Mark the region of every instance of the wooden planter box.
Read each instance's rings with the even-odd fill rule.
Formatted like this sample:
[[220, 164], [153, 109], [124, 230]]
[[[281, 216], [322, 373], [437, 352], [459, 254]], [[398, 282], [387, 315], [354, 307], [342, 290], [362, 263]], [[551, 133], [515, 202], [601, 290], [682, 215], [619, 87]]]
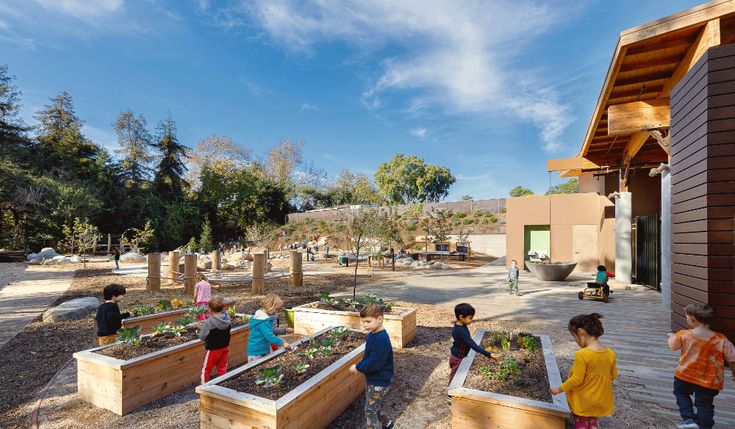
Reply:
[[[357, 348], [277, 400], [272, 400], [217, 385], [253, 367], [264, 365], [268, 366], [271, 360], [286, 350], [280, 349], [261, 360], [244, 366], [197, 387], [196, 391], [200, 396], [200, 429], [298, 429], [307, 428], [311, 429], [324, 428], [347, 408], [365, 390], [365, 380], [363, 374], [349, 374], [350, 366], [360, 361], [364, 353], [365, 344]], [[295, 346], [332, 328], [327, 328], [294, 343]]]
[[[152, 314], [143, 316], [140, 316], [123, 319], [122, 324], [122, 328], [128, 328], [136, 326], [141, 326], [140, 335], [146, 334], [150, 334], [154, 331], [152, 328], [162, 322], [169, 323], [173, 323], [178, 319], [182, 318], [191, 308], [181, 308]], [[236, 301], [227, 301], [225, 304], [225, 311], [234, 305], [235, 305]]]
[[[471, 351], [462, 362], [449, 388], [448, 394], [451, 396], [452, 428], [473, 429], [566, 429], [566, 421], [570, 414], [565, 394], [555, 395], [552, 403], [533, 400], [471, 389], [463, 387], [469, 370], [476, 355], [476, 351]], [[550, 387], [561, 385], [561, 377], [553, 352], [550, 338], [546, 335], [533, 334], [541, 341]], [[473, 339], [479, 345], [486, 331], [480, 328]]]
[[[200, 381], [203, 362], [206, 351], [203, 341], [197, 339], [172, 347], [126, 361], [102, 355], [94, 352], [112, 345], [102, 346], [73, 354], [77, 362], [77, 374], [78, 394], [80, 398], [98, 407], [107, 409], [119, 415], [123, 415], [138, 407], [166, 396]], [[247, 324], [231, 329], [231, 336], [228, 369], [247, 362], [247, 343], [250, 331]]]
[[[319, 302], [313, 302], [293, 308], [294, 318], [294, 330], [296, 334], [309, 335], [328, 327], [343, 326], [353, 329], [361, 329], [359, 312], [353, 311], [343, 311], [325, 310], [314, 307]], [[416, 337], [416, 309], [404, 307], [392, 307], [399, 313], [385, 314], [383, 326], [389, 335], [393, 348], [400, 349], [404, 347]]]

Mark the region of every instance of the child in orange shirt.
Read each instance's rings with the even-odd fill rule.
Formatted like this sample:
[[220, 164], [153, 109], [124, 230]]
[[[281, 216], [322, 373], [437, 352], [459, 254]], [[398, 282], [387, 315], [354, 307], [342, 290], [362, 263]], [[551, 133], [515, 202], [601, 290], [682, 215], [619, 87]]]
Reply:
[[551, 395], [566, 393], [569, 406], [573, 414], [575, 429], [601, 429], [597, 417], [613, 415], [614, 410], [614, 400], [612, 383], [617, 377], [616, 357], [614, 352], [599, 341], [599, 337], [603, 335], [604, 329], [600, 320], [603, 316], [597, 313], [575, 316], [569, 321], [568, 329], [581, 349], [576, 352], [574, 363], [567, 380], [559, 386], [550, 388]]
[[[685, 309], [688, 325], [693, 329], [681, 330], [676, 333], [669, 333], [668, 345], [674, 351], [681, 350], [681, 356], [675, 372], [674, 392], [682, 420], [676, 427], [680, 429], [711, 429], [714, 424], [714, 398], [724, 386], [724, 364], [728, 362], [735, 381], [735, 347], [723, 334], [712, 331], [709, 326], [715, 320], [713, 307], [705, 304], [695, 303], [688, 305]], [[695, 405], [697, 409], [697, 414], [693, 413]], [[694, 394], [694, 404], [691, 401]]]

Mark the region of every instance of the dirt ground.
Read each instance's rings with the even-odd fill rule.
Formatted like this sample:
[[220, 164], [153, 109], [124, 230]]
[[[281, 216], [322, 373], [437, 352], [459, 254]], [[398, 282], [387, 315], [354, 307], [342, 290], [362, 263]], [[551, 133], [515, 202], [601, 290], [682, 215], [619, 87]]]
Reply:
[[[386, 414], [396, 420], [398, 428], [450, 429], [450, 407], [447, 401], [448, 365], [448, 351], [451, 344], [451, 327], [455, 316], [447, 309], [432, 305], [395, 302], [399, 305], [417, 308], [417, 337], [408, 347], [395, 352], [396, 374], [386, 401]], [[0, 398], [0, 428], [29, 428], [33, 401], [36, 392], [46, 383], [53, 373], [64, 365], [74, 351], [84, 349], [93, 345], [91, 320], [70, 322], [69, 328], [57, 327], [53, 329], [39, 322], [34, 323], [14, 341], [17, 351], [3, 348], [3, 383], [16, 383], [11, 393]], [[87, 404], [76, 397], [76, 367], [73, 363], [61, 371], [49, 391], [40, 411], [40, 429], [93, 428], [199, 428], [198, 398], [194, 391], [194, 386], [147, 405], [123, 417]], [[154, 294], [144, 293], [144, 280], [136, 277], [112, 276], [99, 269], [79, 273], [67, 296], [97, 296], [103, 285], [113, 281], [125, 284], [129, 291], [121, 307], [153, 303], [162, 298], [182, 297], [180, 290], [167, 290]], [[471, 328], [546, 333], [550, 335], [563, 377], [568, 373], [576, 346], [566, 332], [543, 321], [528, 321], [490, 320], [478, 314]], [[671, 425], [646, 403], [635, 401], [626, 395], [625, 384], [617, 382], [615, 386], [616, 412], [615, 417], [602, 419], [603, 427], [615, 429], [642, 428], [667, 428]], [[295, 291], [288, 286], [287, 279], [269, 282], [265, 291], [279, 293], [290, 306], [311, 300], [317, 292], [327, 290], [333, 292], [345, 290], [351, 279], [349, 273], [305, 277], [305, 288]], [[363, 414], [364, 396], [361, 396], [328, 427], [338, 429], [361, 429], [365, 427]], [[220, 286], [213, 292], [239, 301], [243, 306], [252, 307], [258, 297], [251, 296], [249, 284]], [[43, 357], [35, 358], [45, 348]]]

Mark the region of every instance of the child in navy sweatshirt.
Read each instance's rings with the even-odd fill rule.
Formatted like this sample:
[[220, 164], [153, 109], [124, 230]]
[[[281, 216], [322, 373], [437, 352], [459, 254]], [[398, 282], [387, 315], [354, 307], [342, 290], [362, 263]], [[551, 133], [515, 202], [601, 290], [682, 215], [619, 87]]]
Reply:
[[475, 343], [470, 334], [468, 327], [475, 315], [475, 310], [470, 304], [462, 303], [455, 306], [455, 313], [456, 321], [452, 330], [453, 343], [450, 352], [450, 374], [449, 383], [450, 385], [461, 362], [467, 355], [471, 349], [489, 358], [499, 359], [499, 355], [494, 355], [484, 349]]
[[394, 365], [392, 347], [389, 336], [383, 327], [383, 308], [377, 304], [373, 303], [367, 305], [361, 310], [360, 315], [362, 328], [369, 332], [366, 342], [364, 357], [360, 362], [350, 368], [351, 373], [362, 372], [366, 378], [366, 401], [365, 412], [367, 423], [367, 429], [390, 429], [394, 427], [392, 420], [385, 416], [382, 409], [385, 395], [389, 389], [393, 377]]

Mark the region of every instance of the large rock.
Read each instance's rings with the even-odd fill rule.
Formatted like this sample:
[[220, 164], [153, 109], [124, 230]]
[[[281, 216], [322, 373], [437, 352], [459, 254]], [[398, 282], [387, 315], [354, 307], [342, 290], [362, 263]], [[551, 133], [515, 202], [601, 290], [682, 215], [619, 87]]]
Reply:
[[134, 251], [130, 251], [120, 256], [120, 260], [123, 262], [145, 262], [146, 260], [145, 256], [141, 254]]
[[54, 322], [66, 320], [74, 320], [84, 318], [96, 311], [100, 304], [99, 300], [94, 297], [86, 297], [71, 300], [49, 309], [44, 312], [43, 317], [43, 322]]

